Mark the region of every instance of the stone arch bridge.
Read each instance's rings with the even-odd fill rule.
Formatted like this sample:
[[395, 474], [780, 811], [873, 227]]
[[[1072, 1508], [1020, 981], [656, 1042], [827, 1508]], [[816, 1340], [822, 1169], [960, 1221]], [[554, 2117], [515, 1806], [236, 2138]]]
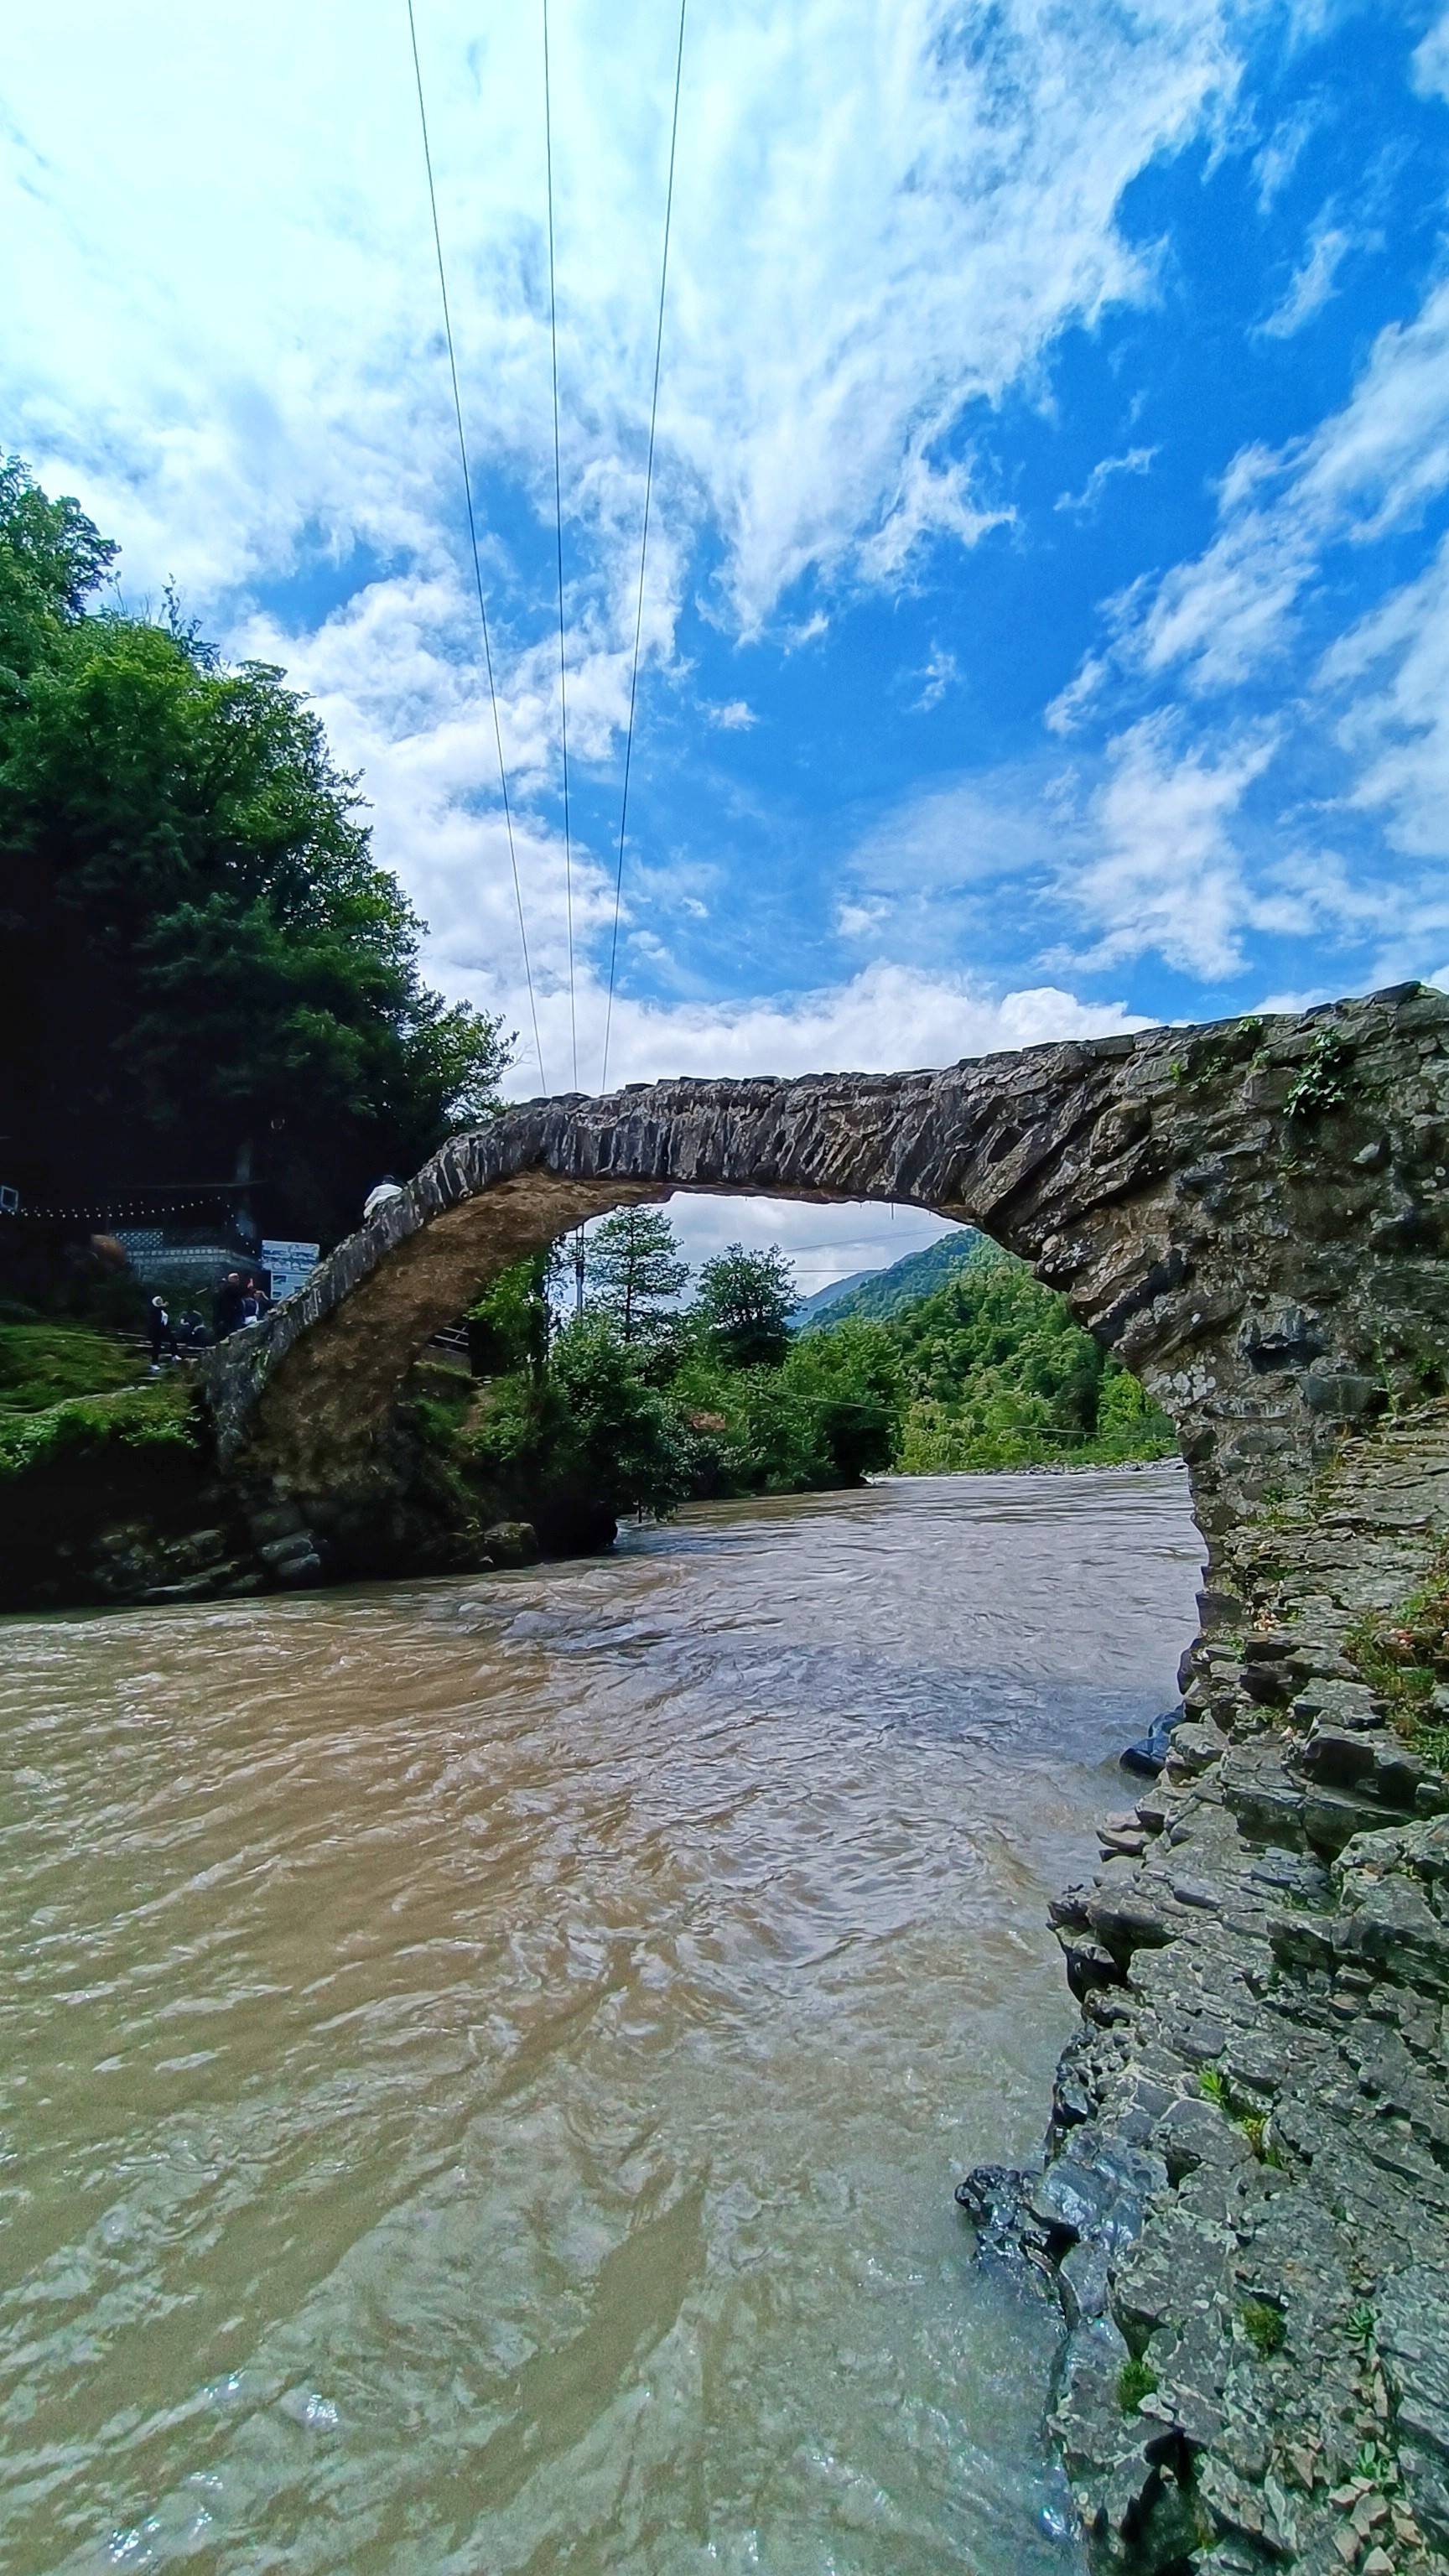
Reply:
[[1310, 1012], [1054, 1045], [962, 1062], [941, 1072], [680, 1081], [526, 1103], [454, 1138], [291, 1299], [208, 1355], [204, 1375], [222, 1464], [259, 1508], [283, 1504], [320, 1531], [362, 1528], [388, 1486], [387, 1434], [410, 1363], [493, 1275], [582, 1222], [618, 1207], [684, 1191], [909, 1204], [982, 1229], [1064, 1293], [1081, 1322], [1138, 1374], [1177, 1424], [1209, 1550], [1253, 1506], [1303, 1484], [1345, 1429], [1437, 1382], [1449, 1346], [1449, 997], [1415, 984]]

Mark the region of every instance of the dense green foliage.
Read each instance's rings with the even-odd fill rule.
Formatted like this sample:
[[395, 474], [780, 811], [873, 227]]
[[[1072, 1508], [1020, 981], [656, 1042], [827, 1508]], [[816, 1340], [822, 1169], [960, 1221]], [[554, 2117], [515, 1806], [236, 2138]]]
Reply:
[[700, 1269], [695, 1312], [698, 1326], [719, 1358], [729, 1367], [777, 1367], [784, 1362], [789, 1346], [791, 1324], [800, 1303], [789, 1267], [777, 1247], [752, 1254], [737, 1242]]
[[910, 1473], [1013, 1466], [1062, 1459], [1084, 1461], [1167, 1455], [1175, 1446], [1174, 1430], [1141, 1388], [1073, 1319], [1064, 1300], [1035, 1282], [1025, 1267], [996, 1252], [975, 1261], [935, 1294], [896, 1318], [893, 1325], [911, 1397], [900, 1428], [897, 1462]]
[[[475, 1395], [457, 1380], [446, 1410], [433, 1372], [430, 1422], [463, 1484], [493, 1507], [536, 1520], [547, 1543], [598, 1526], [601, 1512], [666, 1511], [685, 1498], [844, 1487], [880, 1471], [931, 1472], [1161, 1456], [1173, 1449], [1173, 1431], [1139, 1386], [1074, 1323], [1064, 1302], [989, 1245], [953, 1271], [944, 1287], [885, 1321], [849, 1317], [834, 1328], [790, 1335], [793, 1285], [783, 1256], [732, 1248], [704, 1270], [694, 1305], [668, 1310], [660, 1282], [682, 1270], [666, 1219], [654, 1217], [646, 1237], [630, 1237], [616, 1221], [597, 1271], [591, 1237], [588, 1275], [604, 1292], [583, 1316], [558, 1324], [549, 1313], [550, 1264], [536, 1259], [494, 1282], [468, 1318], [473, 1365], [486, 1382]], [[646, 1259], [658, 1291], [646, 1306], [634, 1294]]]
[[429, 992], [418, 971], [420, 925], [393, 877], [374, 864], [354, 780], [334, 766], [319, 723], [271, 665], [226, 669], [173, 607], [160, 623], [92, 605], [115, 553], [72, 500], [49, 501], [15, 460], [0, 465], [0, 923], [7, 957], [7, 1007], [0, 1025], [0, 1076], [9, 1106], [5, 1177], [37, 1200], [146, 1182], [223, 1179], [252, 1166], [276, 1229], [326, 1237], [355, 1222], [362, 1193], [386, 1164], [411, 1169], [456, 1125], [488, 1111], [507, 1052], [498, 1024]]

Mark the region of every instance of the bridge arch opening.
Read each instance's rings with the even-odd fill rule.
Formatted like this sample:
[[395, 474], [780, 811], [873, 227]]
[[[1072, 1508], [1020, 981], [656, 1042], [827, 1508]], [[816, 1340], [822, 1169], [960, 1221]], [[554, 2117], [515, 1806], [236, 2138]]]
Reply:
[[207, 1357], [206, 1382], [223, 1468], [290, 1497], [318, 1522], [386, 1487], [385, 1429], [414, 1356], [491, 1278], [592, 1217], [677, 1194], [909, 1208], [979, 1228], [1066, 1295], [1075, 1317], [1138, 1378], [1178, 1427], [1209, 1553], [1260, 1503], [1305, 1484], [1352, 1425], [1421, 1389], [1449, 1351], [1449, 1209], [1441, 1179], [1449, 1151], [1449, 995], [1409, 986], [1307, 1013], [1084, 1041], [977, 1059], [934, 1072], [668, 1083], [523, 1104], [447, 1143], [401, 1194], [337, 1249], [302, 1293]]

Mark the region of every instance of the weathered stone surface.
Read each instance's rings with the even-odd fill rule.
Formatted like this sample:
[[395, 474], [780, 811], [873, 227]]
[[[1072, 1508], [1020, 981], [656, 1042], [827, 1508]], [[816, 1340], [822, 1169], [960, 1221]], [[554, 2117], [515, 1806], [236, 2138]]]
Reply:
[[[1222, 1750], [1159, 1784], [1141, 1857], [1115, 1857], [1098, 1887], [1068, 1890], [1052, 1913], [1073, 1962], [1091, 1944], [1117, 1973], [1110, 1985], [1074, 1976], [1085, 2022], [1059, 2067], [1044, 2170], [1022, 2182], [1019, 2215], [1055, 2281], [1066, 2328], [1052, 2414], [1095, 2568], [1117, 2575], [1369, 2571], [1418, 2576], [1449, 2567], [1449, 1816], [1417, 1812], [1444, 1782], [1342, 1653], [1366, 1611], [1387, 1614], [1442, 1574], [1449, 1555], [1449, 1403], [1439, 1400], [1358, 1436], [1300, 1505], [1225, 1531], [1220, 1561], [1240, 1625], [1199, 1639], [1182, 1677], [1191, 1705], [1210, 1709]], [[1110, 2320], [1157, 2381], [1145, 2395], [1113, 2368], [1101, 2330]], [[1327, 1677], [1335, 1696], [1308, 1689], [1289, 1706], [1254, 1685], [1264, 1669]], [[1153, 1921], [1171, 1938], [1104, 1951], [1095, 1929]], [[1107, 2179], [1125, 2156], [1153, 2159], [1155, 2179], [1132, 2192]]]
[[[1241, 1625], [1240, 1596], [1216, 1574], [1223, 1541], [1254, 1506], [1299, 1489], [1353, 1427], [1412, 1391], [1449, 1336], [1445, 1190], [1422, 1152], [1422, 1122], [1449, 1122], [1449, 997], [1415, 985], [1306, 1014], [1046, 1047], [964, 1062], [940, 1072], [671, 1083], [529, 1103], [454, 1139], [290, 1300], [206, 1357], [205, 1376], [222, 1458], [266, 1509], [291, 1496], [319, 1535], [364, 1526], [396, 1478], [384, 1435], [412, 1359], [494, 1274], [588, 1217], [681, 1190], [911, 1203], [978, 1226], [1024, 1257], [1147, 1385], [1180, 1427], [1213, 1567], [1204, 1619]], [[1288, 1114], [1294, 1077], [1327, 1030], [1338, 1038], [1340, 1103], [1310, 1117]]]

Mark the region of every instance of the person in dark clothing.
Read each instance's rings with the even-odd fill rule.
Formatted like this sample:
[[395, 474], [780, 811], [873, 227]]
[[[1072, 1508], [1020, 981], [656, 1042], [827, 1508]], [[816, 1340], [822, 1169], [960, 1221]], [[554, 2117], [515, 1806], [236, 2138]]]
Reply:
[[159, 1368], [164, 1351], [174, 1358], [177, 1354], [177, 1341], [163, 1298], [156, 1294], [150, 1302], [147, 1312], [147, 1328], [153, 1367]]
[[239, 1272], [233, 1271], [227, 1275], [213, 1295], [213, 1317], [215, 1337], [219, 1341], [240, 1329], [244, 1319], [242, 1287]]

